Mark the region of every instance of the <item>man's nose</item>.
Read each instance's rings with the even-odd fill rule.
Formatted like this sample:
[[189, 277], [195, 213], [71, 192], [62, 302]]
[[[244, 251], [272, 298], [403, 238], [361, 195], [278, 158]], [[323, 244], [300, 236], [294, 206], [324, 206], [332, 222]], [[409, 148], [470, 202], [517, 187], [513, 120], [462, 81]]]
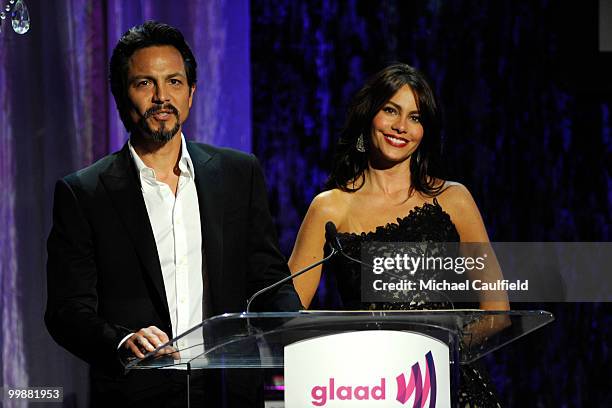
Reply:
[[168, 94], [167, 87], [163, 84], [159, 84], [155, 89], [154, 97], [154, 101], [152, 102], [159, 103], [163, 103], [167, 101], [168, 101]]

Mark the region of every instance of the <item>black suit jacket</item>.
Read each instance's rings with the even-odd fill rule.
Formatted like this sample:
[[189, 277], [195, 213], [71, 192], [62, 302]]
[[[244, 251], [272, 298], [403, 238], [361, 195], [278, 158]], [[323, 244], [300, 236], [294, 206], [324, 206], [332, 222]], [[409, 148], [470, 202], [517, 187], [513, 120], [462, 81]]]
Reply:
[[[57, 182], [55, 191], [52, 229], [48, 241], [48, 300], [45, 319], [49, 332], [58, 343], [106, 375], [112, 373], [117, 361], [117, 345], [124, 336], [143, 327], [155, 325], [171, 336], [172, 330], [158, 255], [135, 167], [126, 144], [123, 149]], [[188, 142], [187, 147], [194, 166], [201, 221], [203, 249], [204, 316], [243, 311], [248, 297], [257, 290], [280, 279], [290, 272], [278, 247], [274, 226], [269, 212], [263, 175], [255, 157], [241, 152]], [[301, 305], [292, 285], [288, 284], [259, 303], [258, 310], [298, 310]]]

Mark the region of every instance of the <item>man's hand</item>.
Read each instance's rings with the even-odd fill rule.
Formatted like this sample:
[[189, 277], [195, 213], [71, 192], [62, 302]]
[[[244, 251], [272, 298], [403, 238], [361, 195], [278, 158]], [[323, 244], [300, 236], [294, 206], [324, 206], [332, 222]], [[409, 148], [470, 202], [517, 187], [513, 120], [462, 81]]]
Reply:
[[[166, 333], [154, 326], [140, 329], [124, 342], [123, 347], [131, 351], [138, 358], [144, 358], [146, 353], [153, 351], [161, 345], [168, 342], [169, 338]], [[159, 351], [159, 355], [173, 353], [177, 351], [169, 346]]]

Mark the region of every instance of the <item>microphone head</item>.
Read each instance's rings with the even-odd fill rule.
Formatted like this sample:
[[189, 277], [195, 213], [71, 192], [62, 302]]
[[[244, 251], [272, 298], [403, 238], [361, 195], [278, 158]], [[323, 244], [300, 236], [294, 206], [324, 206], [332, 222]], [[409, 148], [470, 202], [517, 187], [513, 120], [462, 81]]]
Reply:
[[326, 240], [330, 242], [334, 242], [337, 235], [337, 229], [335, 225], [332, 221], [328, 221], [325, 225], [325, 232]]
[[337, 229], [335, 225], [332, 221], [328, 221], [325, 225], [325, 229], [326, 233], [325, 232], [326, 241], [330, 244], [332, 248], [338, 250], [336, 251], [342, 252], [342, 247], [338, 237]]

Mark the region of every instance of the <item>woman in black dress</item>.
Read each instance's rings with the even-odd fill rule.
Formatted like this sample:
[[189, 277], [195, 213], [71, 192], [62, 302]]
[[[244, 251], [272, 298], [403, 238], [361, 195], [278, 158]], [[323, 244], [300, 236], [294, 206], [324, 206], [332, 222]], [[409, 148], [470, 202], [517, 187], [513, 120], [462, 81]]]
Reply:
[[[421, 73], [407, 64], [396, 63], [373, 75], [356, 95], [349, 109], [346, 124], [341, 134], [332, 170], [325, 191], [314, 198], [301, 226], [289, 264], [292, 271], [296, 271], [324, 257], [325, 237], [325, 224], [330, 220], [337, 226], [339, 238], [346, 253], [359, 259], [361, 246], [365, 242], [489, 242], [479, 210], [468, 190], [461, 184], [439, 178], [435, 168], [440, 154], [439, 112], [433, 92]], [[345, 309], [425, 309], [450, 307], [442, 303], [428, 302], [428, 298], [412, 299], [398, 303], [362, 303], [361, 298], [360, 265], [338, 257], [325, 267], [335, 276], [342, 301]], [[494, 407], [499, 406], [488, 381], [480, 370], [470, 367], [461, 370], [461, 406], [480, 407]], [[322, 268], [320, 267], [297, 278], [294, 285], [304, 306], [309, 306], [319, 284]], [[479, 307], [486, 310], [509, 310], [509, 303], [505, 300], [480, 300]]]

